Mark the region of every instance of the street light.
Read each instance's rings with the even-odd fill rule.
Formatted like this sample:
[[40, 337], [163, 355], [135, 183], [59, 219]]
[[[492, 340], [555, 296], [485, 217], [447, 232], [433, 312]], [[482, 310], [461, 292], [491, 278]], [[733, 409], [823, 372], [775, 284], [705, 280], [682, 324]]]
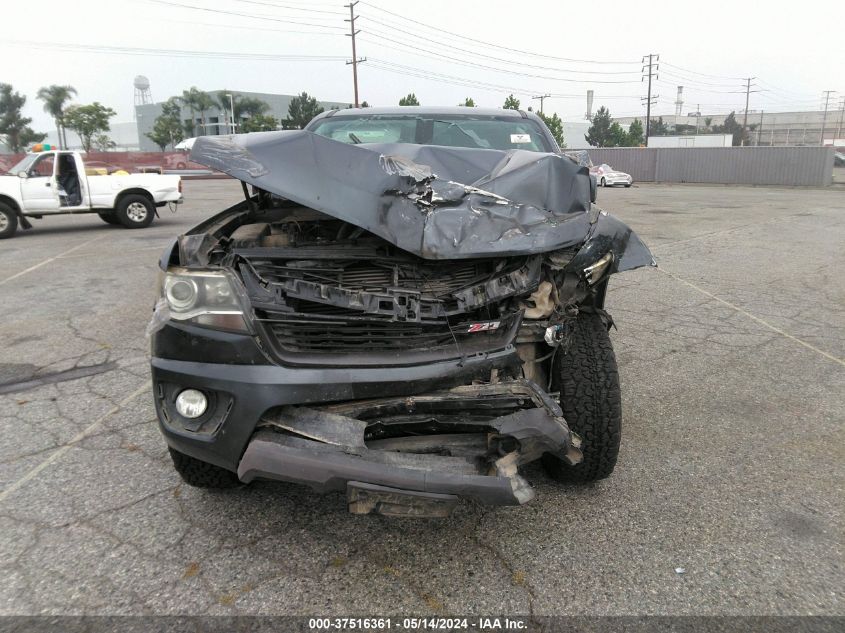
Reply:
[[235, 121], [234, 109], [233, 100], [233, 95], [230, 93], [225, 94], [227, 95], [230, 101], [231, 123], [231, 129], [232, 127], [231, 133], [234, 134], [236, 133], [235, 126], [236, 128]]

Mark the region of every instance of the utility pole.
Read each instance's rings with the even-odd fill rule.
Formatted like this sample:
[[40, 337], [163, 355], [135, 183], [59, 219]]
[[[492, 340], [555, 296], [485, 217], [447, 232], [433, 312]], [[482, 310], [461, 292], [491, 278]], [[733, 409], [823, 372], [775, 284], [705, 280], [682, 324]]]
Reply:
[[821, 131], [820, 140], [820, 145], [823, 146], [824, 144], [824, 136], [829, 103], [831, 95], [837, 91], [832, 90], [828, 90], [823, 92], [825, 99], [824, 112]]
[[532, 100], [537, 99], [541, 100], [540, 101], [540, 112], [542, 115], [543, 111], [544, 100], [545, 98], [549, 98], [552, 96], [549, 94], [543, 94], [545, 95], [531, 96]]
[[760, 121], [758, 129], [757, 140], [757, 146], [760, 146], [761, 142], [761, 138], [763, 125], [763, 118], [764, 112], [761, 108], [760, 117]]
[[842, 97], [840, 104], [840, 116], [838, 125], [836, 139], [842, 138], [842, 133], [843, 121], [845, 118], [845, 97]]
[[695, 134], [698, 135], [699, 131], [701, 113], [700, 104], [697, 104], [696, 115], [696, 130]]
[[[648, 85], [647, 97], [645, 98], [647, 111], [646, 116], [646, 146], [648, 143], [648, 139], [650, 132], [650, 118], [651, 105], [660, 95], [652, 96], [652, 78], [659, 79], [659, 75], [656, 75], [657, 70], [659, 70], [659, 54], [647, 54], [648, 61], [646, 65], [646, 55], [642, 59], [643, 66], [642, 69], [643, 74], [648, 69], [647, 75]], [[641, 82], [646, 79], [645, 73], [641, 79]]]
[[747, 119], [748, 115], [749, 101], [751, 90], [751, 82], [757, 77], [750, 77], [745, 79], [746, 99], [743, 122], [742, 131], [742, 135], [741, 144], [743, 144], [746, 133], [747, 127]]
[[356, 35], [361, 31], [355, 29], [355, 21], [357, 18], [354, 13], [354, 8], [358, 3], [359, 0], [355, 0], [344, 6], [349, 8], [350, 12], [350, 19], [344, 20], [350, 23], [350, 33], [346, 35], [351, 37], [352, 47], [352, 60], [345, 63], [348, 65], [352, 64], [353, 72], [354, 94], [354, 104], [357, 109], [359, 106], [359, 95], [358, 86], [357, 65], [367, 60], [364, 58], [358, 59], [356, 51]]

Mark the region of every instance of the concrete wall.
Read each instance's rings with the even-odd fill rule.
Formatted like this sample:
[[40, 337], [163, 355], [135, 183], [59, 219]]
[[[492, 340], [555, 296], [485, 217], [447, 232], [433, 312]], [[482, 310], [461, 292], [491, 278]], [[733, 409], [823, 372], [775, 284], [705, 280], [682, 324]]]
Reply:
[[764, 185], [809, 186], [826, 186], [831, 184], [833, 169], [833, 149], [818, 147], [730, 147], [726, 148], [592, 148], [588, 150], [594, 164], [606, 163], [617, 169], [631, 174], [636, 182], [677, 182]]

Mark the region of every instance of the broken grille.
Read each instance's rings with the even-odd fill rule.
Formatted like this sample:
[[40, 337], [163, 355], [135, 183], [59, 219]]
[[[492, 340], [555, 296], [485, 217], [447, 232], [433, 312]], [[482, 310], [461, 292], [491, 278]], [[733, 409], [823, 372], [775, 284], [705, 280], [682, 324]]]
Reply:
[[435, 267], [409, 263], [353, 262], [308, 262], [308, 268], [303, 268], [299, 261], [278, 262], [271, 260], [251, 260], [252, 267], [266, 282], [281, 282], [291, 279], [302, 279], [310, 282], [331, 284], [341, 288], [371, 291], [400, 286], [403, 290], [417, 291], [436, 296], [440, 296], [486, 279], [494, 274], [496, 261], [490, 260], [461, 263], [451, 261], [448, 266]]

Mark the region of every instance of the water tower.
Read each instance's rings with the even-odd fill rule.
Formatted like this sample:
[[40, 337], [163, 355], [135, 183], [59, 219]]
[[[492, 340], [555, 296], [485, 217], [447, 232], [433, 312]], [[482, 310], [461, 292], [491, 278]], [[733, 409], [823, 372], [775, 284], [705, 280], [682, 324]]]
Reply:
[[139, 75], [134, 78], [134, 105], [136, 106], [154, 103], [153, 102], [150, 89], [150, 80], [145, 76]]

